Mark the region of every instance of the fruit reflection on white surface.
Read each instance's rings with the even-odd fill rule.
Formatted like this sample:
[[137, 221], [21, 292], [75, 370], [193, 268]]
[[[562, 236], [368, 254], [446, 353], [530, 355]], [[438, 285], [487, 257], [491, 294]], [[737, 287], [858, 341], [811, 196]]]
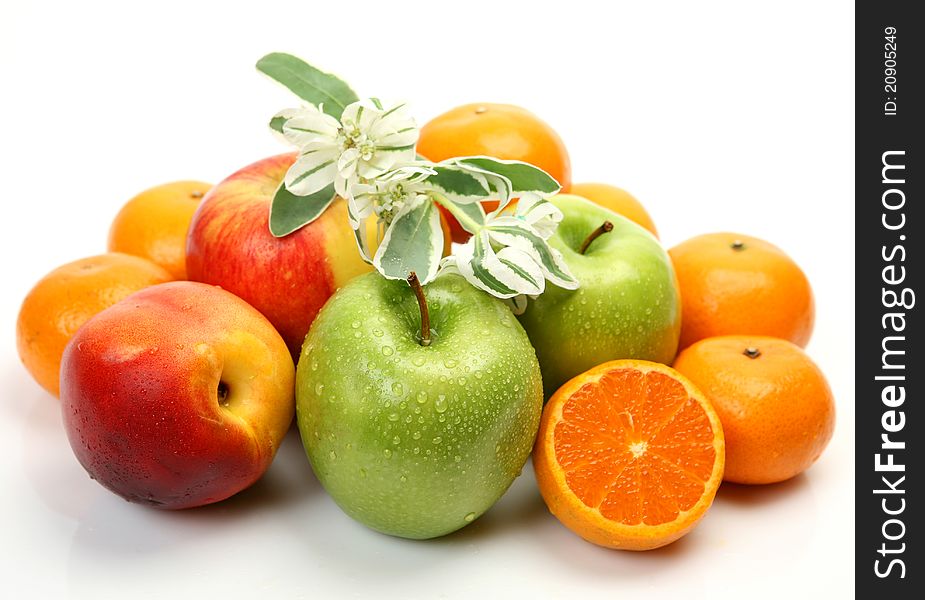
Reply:
[[[27, 408], [21, 410], [23, 475], [15, 503], [22, 512], [15, 538], [43, 554], [43, 564], [22, 565], [35, 572], [34, 586], [22, 593], [53, 596], [69, 594], [79, 598], [194, 596], [193, 590], [208, 590], [209, 595], [233, 597], [243, 589], [280, 593], [287, 597], [313, 597], [317, 588], [387, 598], [442, 596], [464, 598], [482, 589], [519, 598], [533, 594], [605, 594], [609, 590], [684, 589], [696, 596], [715, 588], [740, 589], [745, 582], [757, 589], [773, 578], [766, 565], [781, 573], [810, 569], [820, 516], [814, 487], [833, 476], [833, 461], [823, 460], [806, 474], [772, 487], [723, 486], [702, 524], [687, 537], [660, 550], [644, 553], [611, 551], [588, 544], [560, 525], [547, 511], [538, 492], [529, 463], [501, 501], [471, 525], [450, 536], [428, 541], [411, 541], [379, 534], [358, 524], [342, 513], [314, 479], [295, 430], [289, 433], [267, 475], [253, 487], [222, 503], [184, 511], [164, 511], [127, 503], [90, 480], [68, 450], [56, 403], [20, 374], [14, 374]], [[42, 576], [59, 568], [66, 576]], [[731, 572], [723, 565], [734, 560], [738, 567]], [[480, 573], [479, 578], [465, 577], [465, 573]]]

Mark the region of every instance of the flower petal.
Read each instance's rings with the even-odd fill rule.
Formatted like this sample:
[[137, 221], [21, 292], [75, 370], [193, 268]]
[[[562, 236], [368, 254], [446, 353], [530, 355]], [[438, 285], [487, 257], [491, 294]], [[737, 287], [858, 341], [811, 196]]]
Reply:
[[341, 123], [345, 125], [351, 124], [360, 130], [366, 132], [381, 114], [381, 111], [376, 107], [372, 101], [368, 99], [364, 99], [350, 104], [344, 110], [341, 116]]
[[337, 163], [337, 168], [340, 175], [345, 178], [350, 178], [355, 172], [357, 168], [357, 164], [360, 159], [360, 152], [355, 148], [348, 148], [340, 154]]
[[340, 125], [333, 117], [319, 111], [313, 107], [295, 111], [283, 111], [276, 116], [288, 117], [282, 128], [282, 133], [287, 140], [300, 148], [313, 141], [326, 140], [333, 144], [336, 139]]
[[306, 196], [318, 191], [331, 183], [337, 173], [336, 162], [336, 154], [332, 149], [311, 151], [302, 154], [288, 170], [284, 180], [287, 189], [296, 196]]

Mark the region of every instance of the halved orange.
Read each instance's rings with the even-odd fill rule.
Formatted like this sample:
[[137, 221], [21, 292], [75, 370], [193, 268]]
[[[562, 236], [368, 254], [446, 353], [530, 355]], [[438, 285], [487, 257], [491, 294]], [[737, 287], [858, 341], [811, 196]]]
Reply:
[[725, 449], [720, 419], [706, 398], [688, 379], [666, 365], [642, 360], [618, 360], [599, 365], [565, 383], [545, 406], [532, 458], [539, 488], [550, 511], [566, 526], [586, 540], [605, 547], [632, 550], [648, 550], [671, 543], [689, 532], [702, 518], [712, 502], [723, 476]]

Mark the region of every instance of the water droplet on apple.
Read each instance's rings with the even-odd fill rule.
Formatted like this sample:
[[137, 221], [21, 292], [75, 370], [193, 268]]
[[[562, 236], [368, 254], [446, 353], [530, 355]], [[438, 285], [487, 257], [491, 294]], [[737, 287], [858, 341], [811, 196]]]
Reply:
[[476, 514], [473, 512], [469, 512], [471, 513], [466, 514], [464, 518], [465, 522], [472, 522], [475, 518]]
[[400, 444], [401, 440], [399, 436], [394, 436], [392, 440], [393, 445], [397, 445]]
[[397, 412], [393, 412], [388, 415], [388, 420], [394, 422], [399, 420], [399, 415]]
[[422, 356], [418, 356], [413, 359], [412, 358], [412, 362], [415, 366], [420, 367], [424, 365], [426, 361], [426, 359]]
[[391, 449], [386, 448], [383, 452], [386, 458], [390, 458], [392, 456], [392, 452]]
[[444, 413], [447, 409], [447, 403], [445, 395], [440, 394], [436, 400], [434, 406], [437, 413]]
[[420, 432], [418, 431], [417, 431], [413, 433], [412, 437], [414, 440], [418, 440], [422, 437]]
[[454, 359], [450, 358], [449, 358], [445, 360], [444, 361], [444, 366], [449, 369], [455, 368], [458, 364], [458, 361]]
[[373, 331], [373, 335], [377, 337], [382, 337], [384, 334], [383, 330], [382, 330], [378, 328], [374, 328]]
[[392, 391], [396, 396], [400, 396], [403, 395], [403, 385], [399, 382], [394, 382], [392, 386], [391, 387]]
[[461, 460], [461, 456], [459, 455], [455, 455], [454, 457], [454, 461], [457, 463], [459, 463]]
[[333, 460], [337, 458], [337, 455], [335, 451], [333, 450], [331, 450], [329, 454], [330, 458]]
[[387, 346], [383, 346], [381, 350], [382, 354], [386, 356], [390, 356], [394, 353], [394, 349], [390, 346], [386, 345]]
[[402, 483], [403, 483], [407, 481], [407, 477], [403, 474], [399, 478]]
[[351, 327], [354, 329], [358, 329], [359, 328], [361, 324], [360, 322], [361, 321], [355, 320], [351, 323]]
[[434, 438], [433, 438], [432, 442], [434, 445], [438, 445], [442, 443], [442, 437], [438, 436]]

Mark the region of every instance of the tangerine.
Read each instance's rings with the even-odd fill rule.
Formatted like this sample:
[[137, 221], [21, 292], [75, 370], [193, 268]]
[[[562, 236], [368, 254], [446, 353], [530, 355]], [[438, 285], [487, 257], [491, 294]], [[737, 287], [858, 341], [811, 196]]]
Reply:
[[[547, 124], [532, 113], [523, 108], [507, 104], [485, 103], [474, 103], [456, 107], [434, 118], [421, 128], [416, 151], [429, 160], [437, 162], [456, 157], [482, 155], [508, 160], [517, 160], [529, 163], [545, 171], [559, 182], [563, 192], [568, 192], [571, 185], [571, 169], [569, 156], [565, 146], [558, 134]], [[450, 226], [454, 242], [464, 243], [470, 236], [448, 212], [441, 208]], [[497, 201], [488, 201], [483, 203], [486, 213], [497, 208]]]
[[606, 547], [633, 550], [647, 550], [666, 545], [685, 535], [698, 523], [712, 503], [722, 478], [724, 459], [724, 437], [719, 418], [705, 397], [688, 379], [670, 367], [649, 361], [627, 359], [608, 362], [593, 368], [567, 382], [552, 397], [544, 409], [533, 454], [533, 462], [540, 491], [551, 512], [570, 529], [590, 542]]
[[647, 229], [657, 238], [658, 234], [654, 223], [649, 214], [640, 202], [631, 194], [622, 188], [602, 183], [580, 183], [572, 185], [570, 193], [583, 197], [625, 217]]
[[187, 279], [185, 261], [186, 236], [193, 216], [205, 194], [213, 186], [197, 181], [177, 181], [150, 188], [129, 200], [119, 211], [110, 228], [107, 248], [111, 252], [121, 252], [145, 258], [165, 268], [175, 279]]
[[678, 278], [682, 302], [682, 323], [679, 348], [684, 348], [701, 339], [723, 335], [763, 335], [786, 339], [804, 348], [811, 336], [814, 322], [814, 301], [809, 281], [798, 265], [780, 249], [767, 241], [737, 233], [711, 233], [692, 238], [668, 250]]
[[673, 366], [696, 384], [709, 399], [719, 415], [726, 437], [726, 461], [725, 480], [737, 483], [762, 484], [784, 481], [806, 470], [816, 461], [830, 440], [834, 430], [835, 406], [832, 393], [822, 372], [800, 347], [786, 340], [760, 336], [723, 336], [701, 340], [680, 353]]
[[74, 334], [88, 319], [127, 296], [148, 286], [174, 280], [168, 271], [146, 259], [122, 253], [110, 253], [81, 259], [58, 267], [43, 277], [29, 292], [23, 302], [18, 316], [16, 329], [17, 349], [24, 366], [41, 386], [55, 396], [59, 396], [59, 371], [64, 348]]

